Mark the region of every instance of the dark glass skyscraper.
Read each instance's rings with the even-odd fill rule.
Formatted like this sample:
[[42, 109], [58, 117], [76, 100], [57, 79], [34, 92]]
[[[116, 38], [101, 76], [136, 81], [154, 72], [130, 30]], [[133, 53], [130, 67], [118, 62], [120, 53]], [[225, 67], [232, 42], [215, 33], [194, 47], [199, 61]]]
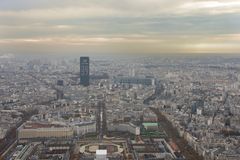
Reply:
[[89, 86], [89, 57], [80, 57], [80, 85], [87, 86]]

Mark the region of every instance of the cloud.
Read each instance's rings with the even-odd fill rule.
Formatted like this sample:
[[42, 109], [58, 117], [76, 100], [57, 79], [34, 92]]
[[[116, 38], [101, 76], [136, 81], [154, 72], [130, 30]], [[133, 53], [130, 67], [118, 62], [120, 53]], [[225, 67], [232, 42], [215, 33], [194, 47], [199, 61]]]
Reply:
[[117, 15], [118, 12], [109, 8], [95, 7], [81, 8], [83, 7], [73, 7], [69, 8], [60, 8], [40, 9], [33, 9], [17, 11], [4, 11], [0, 12], [0, 17], [10, 18], [25, 19], [45, 20], [58, 19], [69, 19], [89, 17], [100, 17], [113, 15]]
[[4, 39], [0, 40], [0, 44], [22, 44], [26, 43], [31, 44], [35, 43], [35, 44], [39, 43], [46, 44], [52, 44], [75, 45], [79, 44], [82, 45], [98, 45], [110, 43], [145, 43], [160, 42], [161, 40], [143, 36], [137, 35], [121, 35], [123, 36], [113, 37], [106, 36], [104, 37], [79, 37], [60, 37], [38, 38], [32, 39], [28, 38], [8, 39]]
[[46, 50], [55, 51], [60, 53], [65, 52], [70, 53], [74, 51], [84, 51], [95, 50], [95, 52], [109, 52], [116, 53], [120, 51], [124, 53], [130, 52], [133, 53], [147, 53], [151, 54], [162, 53], [175, 53], [176, 51], [180, 53], [238, 53], [240, 49], [239, 42], [240, 44], [240, 33], [238, 34], [229, 34], [205, 36], [203, 35], [163, 35], [159, 36], [133, 35], [121, 35], [113, 37], [106, 36], [98, 37], [77, 37], [79, 36], [71, 37], [64, 37], [28, 39], [5, 39], [0, 41], [0, 46], [5, 47], [21, 48], [24, 52], [27, 50], [21, 47], [27, 47], [31, 46], [30, 51], [28, 50], [26, 51], [36, 53], [40, 48], [40, 51]]
[[[7, 7], [5, 7], [9, 9], [2, 9], [0, 12], [0, 17], [3, 18], [28, 19], [42, 20], [63, 19], [85, 18], [102, 17], [144, 17], [166, 15], [174, 15], [176, 16], [180, 14], [188, 15], [199, 14], [211, 14], [236, 13], [240, 13], [240, 1], [204, 1], [182, 0], [130, 0], [132, 1], [127, 0], [117, 1], [113, 0], [91, 1], [74, 1], [60, 0], [55, 3], [52, 1], [43, 1], [37, 6], [32, 3], [28, 0], [24, 0], [20, 2], [24, 4], [29, 7], [27, 7], [20, 9], [10, 9]], [[18, 5], [13, 3], [8, 6], [14, 6]]]
[[189, 2], [182, 4], [179, 8], [180, 11], [181, 9], [183, 13], [187, 13], [198, 14], [202, 13], [207, 14], [216, 14], [233, 13], [240, 13], [240, 1], [195, 1], [193, 2]]
[[[236, 52], [240, 50], [238, 46], [239, 42], [240, 24], [240, 0], [220, 0], [216, 1], [212, 0], [125, 0], [118, 1], [114, 0], [50, 0], [43, 0], [39, 1], [25, 0], [18, 1], [10, 0], [0, 0], [0, 46], [15, 53], [20, 50], [25, 51], [31, 50], [35, 53], [37, 49], [45, 48], [51, 50], [58, 45], [65, 46], [71, 53], [71, 47], [80, 50], [84, 48], [84, 51], [91, 50], [96, 46], [95, 52], [102, 50], [102, 52], [109, 50], [122, 50], [126, 53], [129, 48], [129, 52], [172, 52], [176, 51], [183, 52], [196, 52], [200, 51], [219, 52], [225, 51]], [[94, 46], [90, 50], [88, 46]]]

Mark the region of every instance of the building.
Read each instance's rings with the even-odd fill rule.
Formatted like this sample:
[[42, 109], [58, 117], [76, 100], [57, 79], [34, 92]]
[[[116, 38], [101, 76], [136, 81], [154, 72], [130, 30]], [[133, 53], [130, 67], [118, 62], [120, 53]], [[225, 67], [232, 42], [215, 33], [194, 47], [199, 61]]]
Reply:
[[89, 122], [91, 123], [81, 124], [77, 124], [74, 126], [74, 130], [75, 134], [79, 136], [82, 135], [89, 133], [96, 133], [96, 123], [94, 122]]
[[158, 118], [156, 114], [154, 113], [149, 109], [145, 109], [143, 113], [143, 122], [157, 122], [158, 120]]
[[119, 77], [114, 77], [114, 83], [121, 84], [127, 84], [134, 85], [132, 84], [140, 85], [144, 85], [148, 86], [156, 84], [155, 83], [155, 79], [153, 78], [149, 78], [137, 77], [133, 77], [117, 76]]
[[25, 146], [19, 151], [15, 154], [13, 155], [13, 159], [16, 160], [21, 160], [28, 159], [31, 154], [34, 150], [36, 146], [36, 144], [32, 143], [33, 144], [29, 144]]
[[64, 85], [64, 81], [62, 80], [57, 80], [57, 85], [59, 86], [63, 86]]
[[112, 124], [108, 126], [108, 130], [110, 131], [117, 132], [128, 132], [135, 135], [140, 135], [140, 127], [137, 126], [131, 123], [121, 123], [117, 124]]
[[157, 131], [159, 127], [158, 123], [150, 123], [146, 122], [148, 123], [143, 123], [143, 125], [146, 130]]
[[203, 107], [204, 105], [204, 101], [202, 100], [194, 100], [191, 105], [191, 112], [192, 114], [196, 114], [197, 113], [197, 109], [199, 109], [199, 107]]
[[80, 85], [87, 86], [89, 86], [89, 78], [90, 80], [89, 75], [89, 57], [80, 57]]
[[107, 160], [107, 150], [96, 150], [96, 160]]
[[57, 101], [58, 100], [60, 100], [64, 98], [64, 94], [63, 91], [58, 89], [56, 92]]
[[33, 139], [38, 139], [55, 138], [68, 138], [73, 137], [74, 132], [73, 128], [67, 126], [63, 126], [54, 124], [45, 123], [27, 122], [22, 125], [22, 126], [18, 128], [17, 134], [18, 136], [18, 140], [23, 141], [27, 141]]

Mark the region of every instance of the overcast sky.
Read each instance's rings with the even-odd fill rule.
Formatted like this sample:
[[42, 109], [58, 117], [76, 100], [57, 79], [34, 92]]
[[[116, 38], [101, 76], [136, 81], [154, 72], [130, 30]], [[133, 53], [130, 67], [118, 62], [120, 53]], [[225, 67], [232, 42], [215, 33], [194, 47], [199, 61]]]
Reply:
[[0, 0], [0, 54], [51, 54], [89, 54], [152, 54], [175, 53], [224, 53], [228, 54], [235, 53], [240, 53], [240, 0], [220, 0], [216, 1], [200, 0]]

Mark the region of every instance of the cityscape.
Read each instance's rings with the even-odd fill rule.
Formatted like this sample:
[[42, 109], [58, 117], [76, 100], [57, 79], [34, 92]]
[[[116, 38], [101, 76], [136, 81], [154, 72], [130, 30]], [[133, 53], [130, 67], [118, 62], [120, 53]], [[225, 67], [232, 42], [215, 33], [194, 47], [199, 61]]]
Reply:
[[148, 57], [130, 58], [112, 58], [104, 59], [84, 56], [80, 58], [51, 60], [43, 59], [31, 59], [1, 58], [0, 72], [1, 94], [0, 108], [1, 120], [0, 131], [1, 139], [0, 147], [2, 159], [10, 160], [31, 159], [61, 159], [66, 160], [71, 159], [75, 160], [82, 159], [97, 159], [141, 160], [145, 159], [172, 160], [197, 159], [216, 160], [238, 160], [240, 156], [240, 132], [239, 70], [240, 58], [227, 58], [221, 57], [210, 59], [202, 57], [181, 57], [172, 58], [164, 57], [152, 58]]
[[87, 0], [0, 0], [0, 160], [240, 160], [240, 0]]

